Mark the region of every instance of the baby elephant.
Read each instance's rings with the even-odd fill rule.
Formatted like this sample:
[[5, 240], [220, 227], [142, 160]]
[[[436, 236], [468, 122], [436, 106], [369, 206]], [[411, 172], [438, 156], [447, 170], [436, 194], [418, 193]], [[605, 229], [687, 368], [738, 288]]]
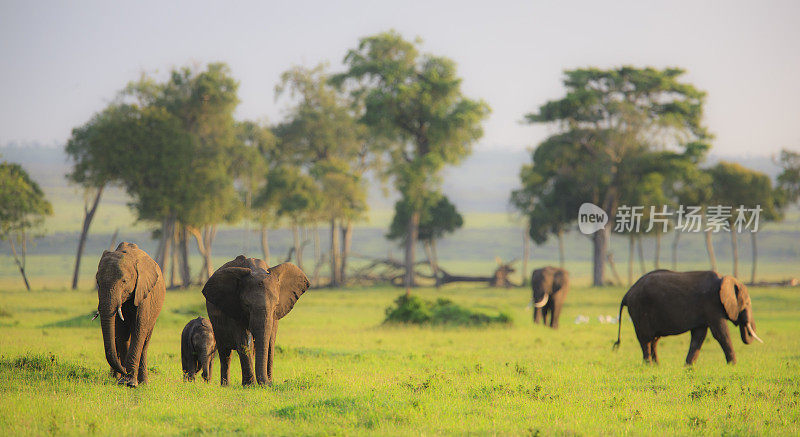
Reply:
[[[701, 347], [709, 329], [722, 348], [728, 363], [734, 364], [736, 360], [727, 324], [729, 320], [739, 327], [741, 338], [745, 344], [750, 344], [753, 339], [763, 343], [755, 331], [751, 302], [747, 288], [733, 276], [720, 277], [713, 271], [677, 272], [665, 270], [656, 270], [641, 277], [630, 289], [623, 298], [619, 310], [620, 330], [622, 307], [627, 306], [646, 362], [657, 362], [656, 346], [660, 337], [680, 334], [691, 330], [691, 341], [685, 364], [690, 365], [697, 359]], [[618, 347], [620, 340], [619, 333], [614, 348]]]
[[197, 372], [201, 370], [203, 379], [208, 382], [211, 377], [213, 359], [216, 352], [216, 344], [212, 326], [209, 320], [202, 317], [199, 317], [187, 323], [182, 332], [181, 341], [181, 347], [182, 365], [185, 381], [193, 381]]

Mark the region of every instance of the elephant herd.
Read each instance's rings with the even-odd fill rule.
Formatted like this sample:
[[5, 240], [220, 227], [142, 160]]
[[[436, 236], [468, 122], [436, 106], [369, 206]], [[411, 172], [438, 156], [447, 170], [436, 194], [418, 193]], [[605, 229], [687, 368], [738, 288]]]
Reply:
[[[221, 365], [221, 384], [227, 386], [229, 379], [229, 367], [231, 352], [235, 350], [239, 356], [243, 384], [271, 384], [274, 347], [279, 320], [289, 313], [298, 299], [309, 288], [310, 282], [300, 268], [288, 262], [269, 268], [264, 261], [240, 255], [217, 270], [208, 280], [202, 290], [210, 320], [200, 317], [188, 322], [181, 335], [181, 353], [184, 378], [191, 381], [199, 370], [205, 380], [210, 378], [214, 355], [218, 352]], [[152, 332], [165, 298], [165, 284], [161, 270], [152, 258], [135, 244], [123, 242], [113, 252], [105, 250], [100, 260], [96, 277], [98, 290], [98, 310], [96, 316], [100, 317], [106, 358], [118, 383], [132, 387], [147, 382], [147, 350]]]
[[[184, 379], [191, 382], [199, 371], [206, 382], [211, 378], [214, 355], [219, 353], [221, 385], [228, 385], [231, 352], [236, 351], [240, 360], [243, 385], [271, 385], [276, 336], [279, 320], [290, 312], [298, 299], [310, 286], [309, 280], [300, 268], [289, 262], [270, 267], [262, 260], [240, 255], [214, 272], [202, 288], [209, 319], [199, 317], [188, 322], [181, 333], [181, 354]], [[750, 298], [746, 286], [731, 276], [720, 277], [714, 272], [679, 272], [656, 270], [641, 277], [623, 297], [619, 310], [620, 331], [623, 306], [627, 306], [646, 362], [657, 362], [656, 344], [661, 337], [691, 331], [691, 342], [685, 364], [690, 365], [696, 360], [708, 329], [720, 344], [729, 363], [736, 361], [727, 324], [729, 320], [739, 327], [743, 343], [762, 340], [756, 335]], [[155, 261], [135, 244], [123, 242], [113, 251], [103, 251], [97, 270], [98, 308], [95, 318], [100, 317], [106, 359], [119, 384], [135, 387], [148, 379], [147, 350], [156, 320], [162, 308], [166, 293], [163, 275]], [[569, 274], [565, 269], [545, 267], [534, 271], [531, 277], [533, 321], [558, 328], [560, 314], [569, 290]], [[619, 331], [615, 349], [620, 343]]]

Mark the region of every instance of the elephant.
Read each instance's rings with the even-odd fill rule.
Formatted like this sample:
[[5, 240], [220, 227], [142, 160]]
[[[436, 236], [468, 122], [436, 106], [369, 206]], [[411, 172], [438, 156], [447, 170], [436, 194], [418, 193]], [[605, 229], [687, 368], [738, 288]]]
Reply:
[[181, 350], [182, 366], [184, 377], [184, 381], [194, 381], [195, 375], [198, 371], [202, 371], [202, 377], [207, 382], [210, 380], [213, 366], [213, 360], [216, 353], [216, 344], [211, 323], [207, 318], [199, 317], [187, 323], [182, 332], [181, 339]]
[[96, 278], [98, 294], [98, 314], [100, 318], [106, 359], [110, 366], [112, 375], [118, 379], [118, 383], [133, 387], [148, 381], [147, 351], [153, 330], [165, 298], [165, 285], [161, 269], [151, 257], [134, 243], [121, 242], [114, 252], [104, 251], [99, 262]]
[[[255, 381], [260, 385], [271, 385], [275, 343], [278, 321], [290, 312], [298, 299], [310, 286], [309, 280], [300, 268], [288, 262], [269, 268], [263, 260], [240, 256], [222, 266], [210, 277], [202, 289], [217, 345], [220, 362], [220, 385], [227, 386], [229, 381], [229, 364], [232, 350], [236, 350], [239, 356], [243, 385], [252, 385]], [[253, 372], [252, 351], [255, 355], [255, 376]]]
[[630, 288], [621, 301], [619, 312], [618, 338], [613, 348], [617, 349], [620, 343], [621, 319], [623, 307], [627, 307], [643, 352], [643, 358], [646, 363], [658, 363], [656, 347], [660, 337], [691, 332], [690, 346], [685, 362], [686, 366], [694, 364], [709, 329], [722, 348], [728, 363], [735, 364], [736, 359], [726, 321], [731, 321], [739, 327], [742, 341], [746, 344], [751, 344], [753, 339], [763, 343], [756, 333], [750, 297], [746, 286], [732, 276], [721, 277], [714, 271], [677, 272], [666, 270], [657, 270], [645, 274]]
[[549, 326], [554, 329], [558, 328], [560, 314], [564, 302], [569, 291], [569, 274], [565, 269], [547, 266], [536, 270], [532, 274], [531, 282], [532, 286], [532, 294], [531, 303], [533, 307], [533, 322], [538, 323], [547, 324], [546, 320], [548, 313], [550, 316], [550, 321]]

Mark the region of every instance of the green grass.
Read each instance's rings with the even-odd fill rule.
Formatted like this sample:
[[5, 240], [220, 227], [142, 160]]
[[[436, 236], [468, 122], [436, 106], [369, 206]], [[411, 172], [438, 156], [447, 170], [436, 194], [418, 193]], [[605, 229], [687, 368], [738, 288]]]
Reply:
[[[598, 323], [596, 315], [615, 314], [624, 289], [573, 287], [558, 331], [531, 325], [527, 290], [448, 286], [439, 291], [421, 288], [414, 293], [428, 300], [446, 298], [470, 309], [486, 313], [508, 312], [514, 325], [483, 328], [437, 328], [382, 324], [386, 309], [402, 291], [392, 288], [337, 290], [312, 289], [302, 297], [291, 314], [281, 321], [274, 370], [275, 385], [269, 388], [220, 387], [217, 361], [212, 384], [181, 382], [179, 336], [185, 323], [205, 310], [198, 289], [168, 293], [150, 348], [151, 383], [133, 390], [116, 386], [107, 375], [99, 325], [87, 319], [98, 303], [93, 290], [0, 291], [0, 302], [5, 315], [0, 318], [0, 428], [7, 434], [230, 434], [386, 434], [393, 435], [452, 434], [551, 435], [555, 434], [796, 435], [800, 420], [800, 294], [796, 289], [750, 288], [759, 334], [767, 343], [747, 346], [737, 340], [735, 347], [739, 363], [730, 367], [710, 335], [694, 368], [681, 365], [688, 347], [688, 335], [663, 338], [659, 346], [660, 366], [645, 366], [629, 320], [623, 322], [621, 349], [612, 353], [611, 346], [616, 337], [616, 325]], [[233, 382], [240, 382], [238, 359], [231, 360]], [[573, 324], [577, 315], [590, 316], [589, 324]]]

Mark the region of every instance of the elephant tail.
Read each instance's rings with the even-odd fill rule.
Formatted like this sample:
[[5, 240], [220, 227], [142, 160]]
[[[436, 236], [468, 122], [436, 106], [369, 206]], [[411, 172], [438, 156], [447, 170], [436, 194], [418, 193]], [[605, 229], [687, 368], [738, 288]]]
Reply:
[[623, 309], [623, 307], [627, 305], [624, 297], [619, 307], [618, 324], [618, 337], [617, 341], [613, 344], [612, 349], [612, 350], [616, 351], [619, 347], [620, 346], [621, 328], [621, 317]]

